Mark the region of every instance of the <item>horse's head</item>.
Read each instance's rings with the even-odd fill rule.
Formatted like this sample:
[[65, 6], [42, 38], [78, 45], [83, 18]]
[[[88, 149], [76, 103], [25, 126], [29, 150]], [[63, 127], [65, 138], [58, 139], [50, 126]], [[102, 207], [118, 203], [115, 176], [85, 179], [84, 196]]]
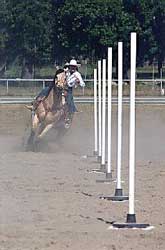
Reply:
[[65, 100], [64, 94], [66, 86], [66, 75], [63, 69], [58, 69], [56, 73], [54, 79], [54, 84], [53, 88], [54, 92], [54, 99], [55, 103], [54, 106], [58, 106], [64, 104], [64, 98]]
[[53, 87], [54, 93], [54, 106], [57, 107], [61, 106], [63, 102], [63, 96], [64, 90], [66, 86], [66, 76], [64, 71], [60, 69], [60, 70], [56, 72], [54, 79], [54, 83]]
[[55, 84], [58, 88], [63, 89], [65, 88], [66, 84], [66, 76], [65, 72], [60, 72], [62, 73], [56, 74], [55, 80]]

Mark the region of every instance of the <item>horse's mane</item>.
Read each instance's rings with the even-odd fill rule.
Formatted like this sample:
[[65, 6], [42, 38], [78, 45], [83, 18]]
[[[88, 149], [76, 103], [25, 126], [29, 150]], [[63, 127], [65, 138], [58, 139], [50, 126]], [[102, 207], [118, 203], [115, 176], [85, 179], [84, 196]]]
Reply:
[[64, 70], [62, 69], [58, 69], [55, 74], [53, 81], [49, 87], [49, 88], [46, 98], [45, 96], [45, 101], [48, 98], [52, 90], [54, 92], [53, 96], [54, 95], [57, 97], [53, 100], [56, 102], [52, 105], [55, 107], [58, 107], [60, 103], [58, 102], [61, 102], [62, 94], [62, 92], [63, 88], [59, 86], [58, 85], [57, 83], [58, 79], [58, 75], [62, 74], [63, 72], [64, 74]]
[[54, 79], [53, 79], [55, 83], [55, 81], [56, 79], [58, 74], [65, 72], [64, 71], [64, 69], [58, 69], [55, 74]]
[[49, 94], [52, 89], [53, 87], [55, 91], [57, 91], [57, 87], [55, 83], [56, 79], [57, 79], [57, 75], [64, 72], [64, 70], [62, 69], [58, 69], [55, 74], [53, 80], [54, 81], [50, 84], [49, 89], [48, 96]]

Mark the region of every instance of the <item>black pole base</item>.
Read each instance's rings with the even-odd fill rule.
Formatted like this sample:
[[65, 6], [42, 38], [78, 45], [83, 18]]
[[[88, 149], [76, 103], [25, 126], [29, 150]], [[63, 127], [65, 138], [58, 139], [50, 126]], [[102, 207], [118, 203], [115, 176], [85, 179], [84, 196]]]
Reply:
[[112, 201], [117, 201], [115, 202], [121, 201], [125, 201], [129, 199], [128, 196], [124, 196], [123, 194], [123, 190], [121, 189], [116, 189], [115, 191], [115, 195], [113, 196], [107, 196], [101, 197], [99, 198], [104, 199]]
[[107, 169], [106, 171], [106, 165], [105, 164], [101, 164], [100, 169], [93, 169], [92, 172], [101, 173], [106, 173]]
[[97, 161], [100, 163], [101, 163], [101, 159], [102, 157], [98, 155], [97, 157]]
[[93, 154], [94, 156], [98, 156], [98, 151], [94, 151]]
[[101, 198], [112, 201], [117, 202], [127, 201], [129, 199], [128, 196], [108, 196], [106, 198], [106, 196]]
[[112, 181], [112, 172], [108, 173], [106, 173], [106, 179], [108, 179]]
[[105, 179], [101, 180], [96, 180], [97, 183], [105, 183], [112, 182], [113, 181], [112, 177], [112, 173], [106, 173], [106, 175]]
[[115, 196], [123, 196], [123, 190], [122, 189], [118, 189], [116, 188], [115, 192]]
[[140, 229], [144, 229], [150, 227], [150, 225], [149, 224], [141, 223], [136, 223], [136, 215], [134, 214], [127, 214], [127, 216], [126, 223], [113, 223], [113, 227], [115, 228], [124, 229], [135, 229], [133, 228]]
[[134, 228], [139, 229], [145, 229], [151, 226], [149, 224], [139, 223], [113, 223], [113, 228], [124, 229], [136, 229]]
[[107, 169], [106, 168], [106, 164], [101, 164], [100, 168], [100, 172], [102, 172], [106, 173]]
[[126, 224], [127, 223], [136, 223], [136, 215], [134, 214], [127, 214]]
[[121, 189], [117, 189], [115, 191], [115, 195], [113, 197], [112, 196], [110, 200], [115, 201], [125, 201], [129, 199], [129, 197], [124, 195], [123, 194], [123, 190]]

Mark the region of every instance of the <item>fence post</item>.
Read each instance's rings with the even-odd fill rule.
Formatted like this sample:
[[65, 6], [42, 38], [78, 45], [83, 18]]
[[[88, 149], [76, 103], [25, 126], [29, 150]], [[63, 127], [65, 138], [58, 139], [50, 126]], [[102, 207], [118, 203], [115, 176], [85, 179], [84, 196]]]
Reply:
[[82, 93], [84, 97], [85, 94], [85, 87], [83, 86], [82, 89]]
[[43, 90], [45, 87], [45, 80], [43, 80]]
[[161, 67], [160, 73], [161, 77], [161, 95], [164, 95], [163, 83], [162, 79], [163, 75], [163, 71]]
[[7, 93], [8, 95], [9, 90], [8, 79], [7, 79], [6, 83], [6, 87]]
[[153, 65], [152, 78], [153, 82], [152, 85], [152, 89], [154, 89], [155, 79], [155, 74], [154, 63], [153, 61]]

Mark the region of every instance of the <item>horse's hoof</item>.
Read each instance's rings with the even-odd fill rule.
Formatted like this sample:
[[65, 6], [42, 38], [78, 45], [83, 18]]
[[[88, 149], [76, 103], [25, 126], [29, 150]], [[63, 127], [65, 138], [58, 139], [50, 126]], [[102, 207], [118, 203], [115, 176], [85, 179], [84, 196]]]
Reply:
[[69, 129], [71, 125], [70, 123], [65, 123], [64, 127], [66, 128], [64, 129]]

